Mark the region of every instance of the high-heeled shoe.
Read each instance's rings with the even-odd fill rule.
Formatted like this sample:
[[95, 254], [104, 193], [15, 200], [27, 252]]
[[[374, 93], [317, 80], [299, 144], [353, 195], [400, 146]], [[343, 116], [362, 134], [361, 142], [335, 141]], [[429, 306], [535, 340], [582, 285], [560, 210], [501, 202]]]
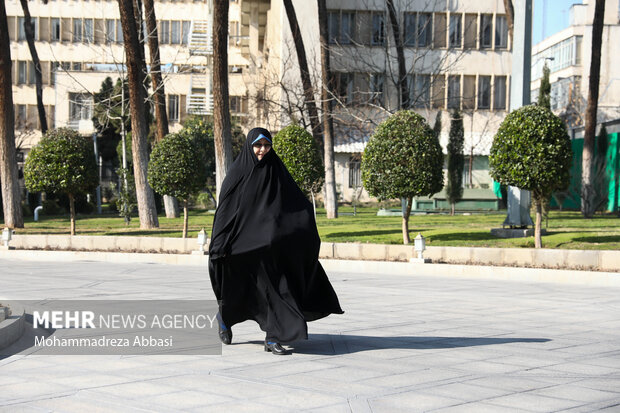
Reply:
[[264, 349], [264, 351], [269, 352], [276, 355], [284, 355], [288, 354], [288, 351], [282, 347], [280, 343], [265, 340]]
[[227, 345], [231, 344], [232, 340], [232, 332], [231, 328], [226, 327], [221, 317], [220, 313], [217, 314], [218, 326], [218, 331], [219, 337], [222, 343]]

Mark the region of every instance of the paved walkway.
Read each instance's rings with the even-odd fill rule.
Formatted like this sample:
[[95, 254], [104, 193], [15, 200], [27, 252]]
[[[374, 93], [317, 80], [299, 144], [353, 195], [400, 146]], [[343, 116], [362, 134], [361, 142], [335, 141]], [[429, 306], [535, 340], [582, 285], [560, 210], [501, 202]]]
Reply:
[[[381, 274], [330, 273], [330, 277], [346, 313], [310, 323], [310, 340], [294, 346], [294, 355], [281, 357], [262, 352], [262, 334], [255, 323], [243, 323], [234, 329], [234, 345], [224, 347], [223, 356], [13, 356], [0, 360], [0, 412], [173, 411], [245, 412], [314, 411], [320, 412], [515, 411], [620, 411], [620, 289], [459, 279]], [[0, 260], [0, 301], [10, 299], [200, 299], [213, 298], [205, 268], [141, 264], [115, 264], [91, 262], [60, 263], [21, 262]]]

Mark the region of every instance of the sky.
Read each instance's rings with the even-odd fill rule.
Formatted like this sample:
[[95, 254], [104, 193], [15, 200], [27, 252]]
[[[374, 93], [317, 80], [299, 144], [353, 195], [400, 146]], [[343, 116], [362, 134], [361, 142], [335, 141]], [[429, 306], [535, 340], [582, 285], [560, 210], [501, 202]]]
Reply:
[[[567, 27], [569, 23], [569, 9], [572, 4], [581, 4], [582, 0], [533, 0], [533, 37], [532, 41], [534, 45], [538, 43], [545, 38], [550, 36]], [[546, 16], [543, 22], [543, 6], [546, 6]]]

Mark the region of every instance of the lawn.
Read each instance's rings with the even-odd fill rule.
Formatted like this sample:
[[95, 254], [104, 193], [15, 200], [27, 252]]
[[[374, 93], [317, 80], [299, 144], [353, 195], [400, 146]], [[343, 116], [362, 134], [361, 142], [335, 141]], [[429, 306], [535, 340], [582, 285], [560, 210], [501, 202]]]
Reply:
[[[427, 239], [427, 245], [436, 246], [515, 247], [533, 247], [534, 243], [533, 238], [499, 239], [490, 234], [490, 229], [500, 227], [505, 218], [505, 212], [449, 216], [444, 214], [411, 215], [409, 228], [412, 239], [420, 231]], [[620, 249], [620, 220], [617, 215], [605, 214], [587, 220], [582, 218], [579, 212], [566, 212], [552, 211], [548, 220], [547, 235], [543, 237], [543, 243], [545, 248], [579, 249]], [[354, 217], [352, 207], [340, 207], [340, 218], [333, 220], [327, 220], [323, 209], [317, 210], [317, 223], [321, 239], [325, 242], [355, 242], [397, 244], [402, 243], [401, 217], [377, 217], [377, 208], [358, 208]], [[160, 216], [160, 228], [153, 230], [140, 230], [138, 217], [133, 218], [129, 226], [125, 225], [123, 219], [114, 215], [88, 215], [77, 217], [77, 235], [119, 235], [181, 237], [182, 218], [170, 219]], [[39, 234], [69, 234], [69, 220], [67, 215], [54, 217], [43, 217], [39, 222], [35, 222], [30, 218], [26, 220], [24, 229], [18, 229], [16, 233]], [[191, 211], [189, 218], [189, 235], [193, 238], [202, 227], [210, 232], [214, 215], [207, 211]]]

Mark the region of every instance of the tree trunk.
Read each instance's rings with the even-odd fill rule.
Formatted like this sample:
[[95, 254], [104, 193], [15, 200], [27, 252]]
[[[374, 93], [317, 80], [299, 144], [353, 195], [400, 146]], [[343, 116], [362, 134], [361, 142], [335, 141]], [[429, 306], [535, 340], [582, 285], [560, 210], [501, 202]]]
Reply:
[[451, 205], [451, 216], [454, 216], [455, 214], [455, 202], [452, 202]]
[[408, 224], [412, 206], [412, 197], [408, 197], [406, 207], [403, 213], [402, 225], [403, 241], [404, 244], [409, 244], [410, 242], [409, 229]]
[[213, 98], [214, 140], [216, 164], [216, 196], [219, 202], [221, 187], [228, 170], [232, 162], [232, 141], [229, 102], [228, 73], [228, 22], [229, 0], [215, 0], [213, 4]]
[[76, 235], [75, 214], [75, 205], [74, 196], [73, 194], [69, 194], [70, 214], [70, 235]]
[[587, 103], [584, 136], [582, 160], [582, 170], [581, 211], [584, 217], [591, 218], [593, 214], [592, 164], [597, 118], [597, 108], [599, 93], [600, 70], [602, 35], [604, 20], [605, 0], [596, 0], [592, 32], [592, 46], [590, 70], [588, 99]]
[[187, 238], [188, 232], [188, 201], [186, 198], [184, 201], [183, 209], [184, 213], [183, 226], [183, 238]]
[[48, 128], [44, 105], [42, 95], [42, 74], [40, 62], [36, 48], [35, 49], [34, 32], [28, 5], [28, 0], [20, 0], [24, 15], [24, 25], [27, 43], [35, 69], [35, 86], [37, 103], [37, 107], [41, 131], [43, 135], [47, 132]]
[[23, 228], [23, 221], [16, 155], [14, 127], [14, 112], [12, 96], [12, 85], [11, 62], [10, 44], [5, 4], [4, 0], [0, 5], [0, 182], [5, 226], [9, 228]]
[[398, 70], [398, 85], [400, 92], [400, 100], [399, 98], [400, 108], [409, 108], [409, 93], [407, 85], [407, 76], [404, 53], [403, 45], [401, 41], [400, 31], [400, 27], [397, 14], [394, 5], [393, 0], [386, 0], [387, 5], [397, 54]]
[[514, 10], [512, 0], [503, 0], [505, 9], [506, 17], [508, 28], [510, 39], [512, 40], [513, 36], [514, 20]]
[[535, 200], [534, 199], [536, 209], [535, 232], [535, 248], [542, 248], [541, 226], [542, 222], [542, 200], [537, 196]]
[[283, 0], [291, 31], [294, 42], [300, 70], [305, 103], [308, 114], [313, 136], [322, 149], [324, 144], [315, 99], [314, 91], [311, 80], [303, 40], [298, 22], [296, 16], [295, 10], [291, 0]]
[[159, 227], [153, 190], [148, 183], [147, 178], [148, 152], [148, 127], [146, 118], [145, 93], [143, 84], [144, 76], [144, 61], [140, 59], [140, 46], [137, 32], [132, 0], [118, 0], [124, 39], [130, 96], [130, 109], [132, 129], [132, 141], [133, 161], [136, 195], [141, 229], [150, 229]]
[[331, 98], [331, 94], [333, 90], [332, 76], [330, 68], [330, 54], [328, 38], [327, 15], [326, 0], [317, 0], [319, 20], [323, 87], [321, 91], [323, 115], [324, 145], [325, 187], [325, 206], [328, 219], [338, 218], [338, 209], [335, 176], [334, 137], [332, 111], [333, 102]]
[[[156, 17], [153, 0], [144, 0], [145, 17], [147, 36], [147, 41], [151, 58], [150, 73], [152, 81], [156, 123], [157, 128], [156, 135], [157, 141], [161, 141], [169, 132], [165, 98], [165, 88], [161, 73], [161, 68], [160, 55]], [[167, 218], [178, 218], [179, 214], [178, 201], [173, 197], [168, 195], [164, 195], [164, 205]]]

